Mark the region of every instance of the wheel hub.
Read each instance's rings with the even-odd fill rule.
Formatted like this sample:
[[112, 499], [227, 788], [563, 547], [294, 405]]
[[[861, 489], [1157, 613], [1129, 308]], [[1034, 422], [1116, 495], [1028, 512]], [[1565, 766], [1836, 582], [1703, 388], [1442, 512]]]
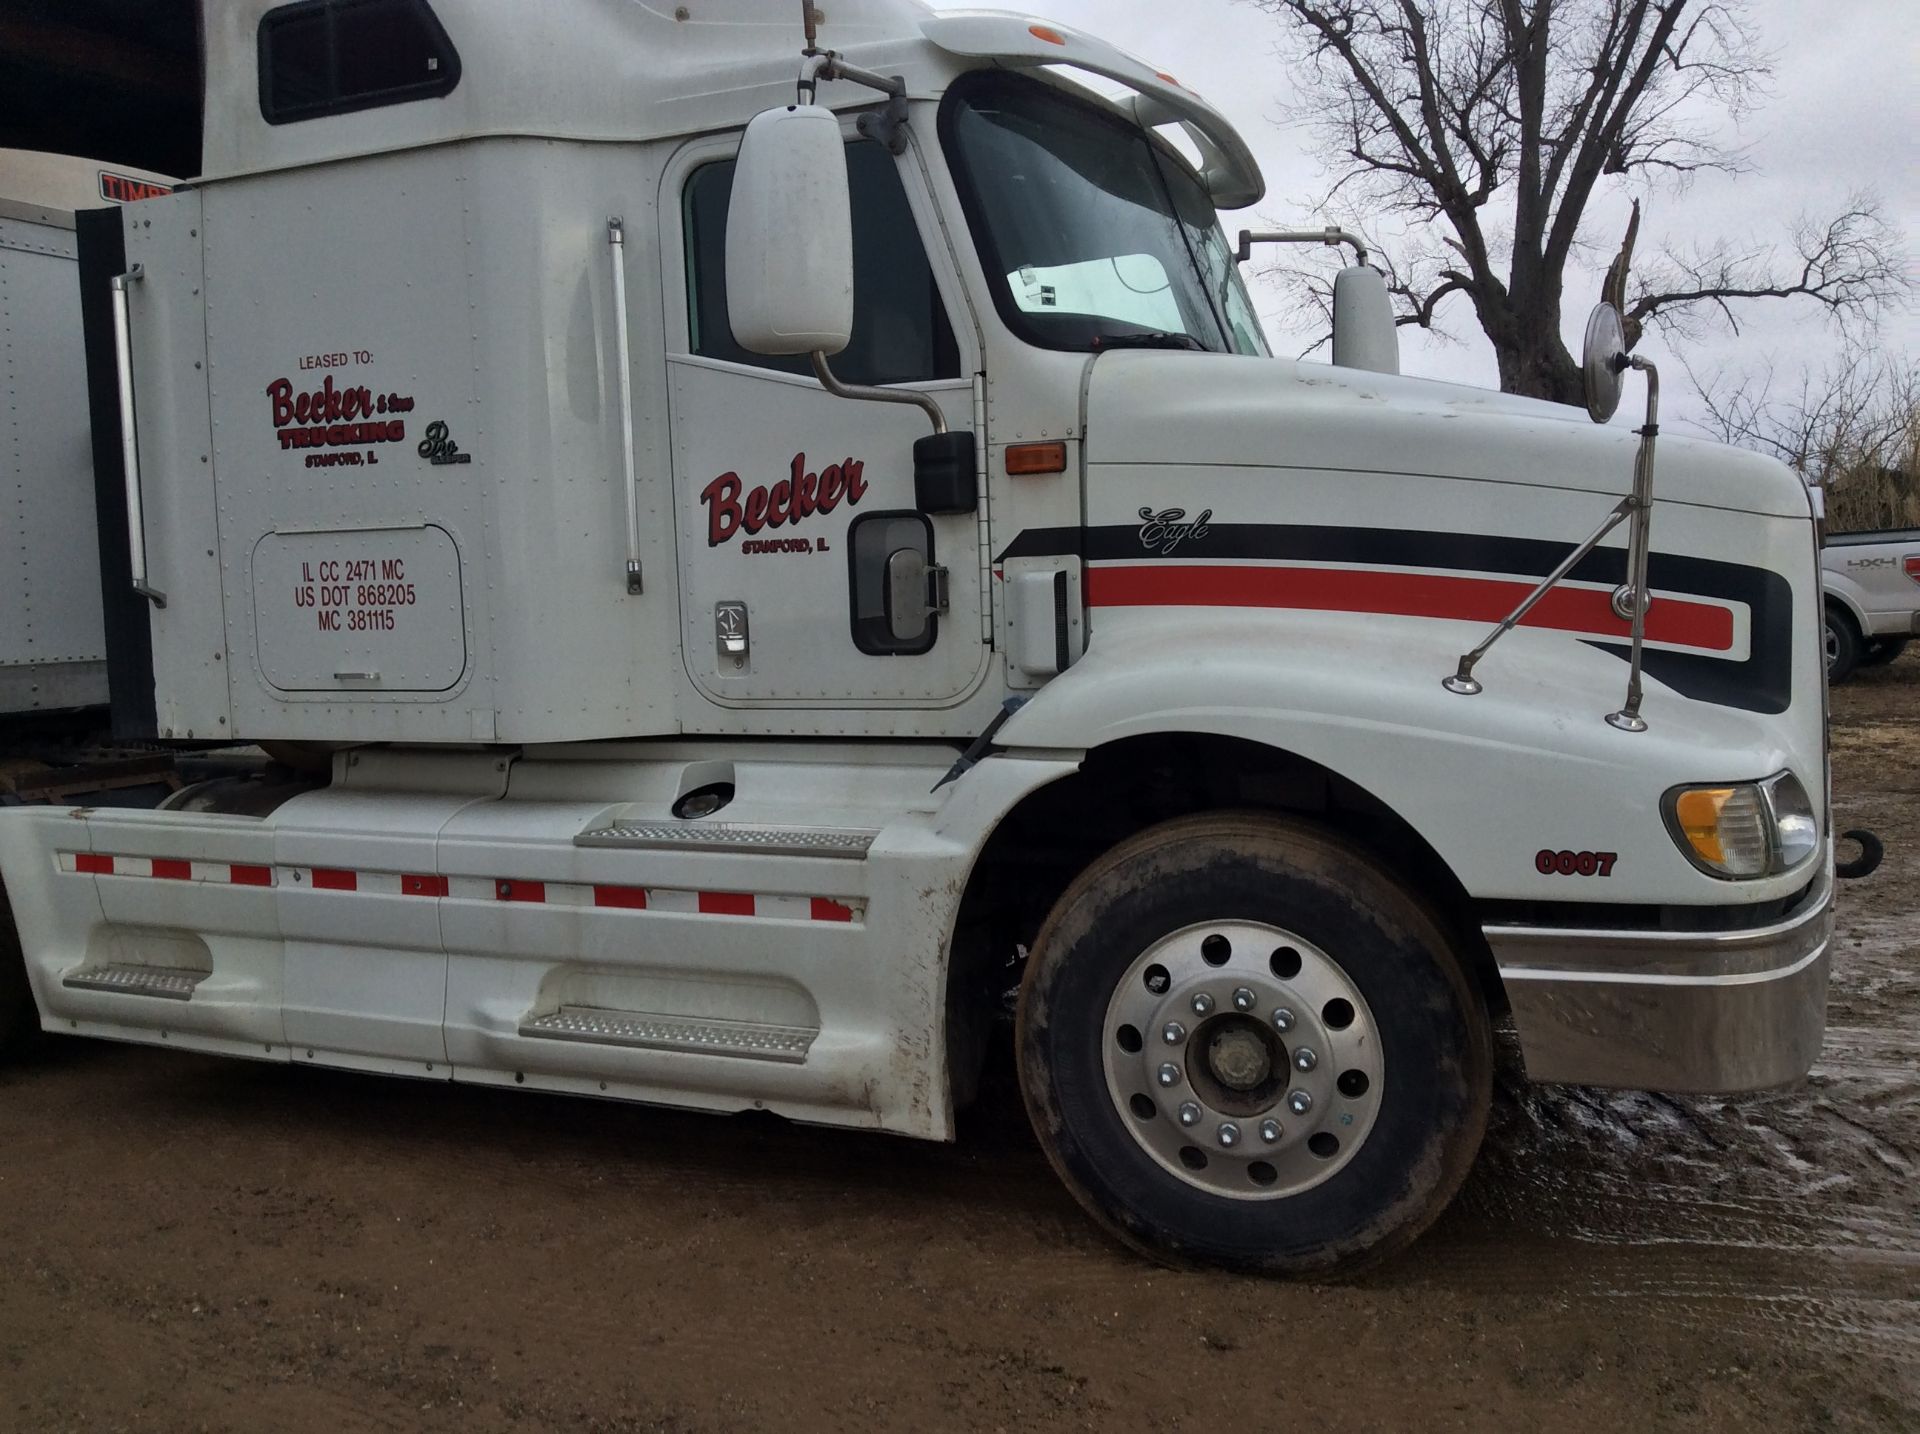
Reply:
[[1244, 1092], [1254, 1089], [1267, 1080], [1274, 1064], [1264, 1033], [1235, 1026], [1217, 1032], [1208, 1040], [1206, 1057], [1213, 1077], [1231, 1090]]
[[1103, 1035], [1105, 1072], [1116, 1111], [1140, 1145], [1163, 1167], [1190, 1185], [1233, 1199], [1264, 1199], [1296, 1194], [1328, 1178], [1349, 1160], [1371, 1131], [1384, 1085], [1377, 1029], [1359, 989], [1329, 954], [1292, 933], [1263, 923], [1233, 921], [1192, 926], [1156, 941], [1128, 967], [1109, 1002]]

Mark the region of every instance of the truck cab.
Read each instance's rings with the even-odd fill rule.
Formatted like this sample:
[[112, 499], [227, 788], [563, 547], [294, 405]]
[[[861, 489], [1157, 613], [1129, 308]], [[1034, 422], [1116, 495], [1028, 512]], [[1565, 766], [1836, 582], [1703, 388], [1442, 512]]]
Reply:
[[303, 790], [211, 782], [154, 812], [0, 812], [0, 857], [39, 1014], [47, 1028], [242, 1056], [733, 1111], [951, 1140], [1011, 988], [1020, 1084], [1045, 1153], [1096, 1220], [1155, 1258], [1290, 1273], [1354, 1267], [1414, 1239], [1459, 1187], [1485, 1128], [1495, 1021], [1512, 1018], [1530, 1078], [1694, 1091], [1760, 1088], [1802, 1076], [1822, 1035], [1831, 892], [1818, 575], [1805, 490], [1780, 464], [1668, 438], [1648, 501], [1637, 500], [1635, 435], [1553, 406], [1396, 374], [1377, 336], [1365, 366], [1276, 359], [1263, 338], [1219, 217], [1265, 192], [1245, 141], [1180, 81], [1082, 32], [1028, 17], [843, 0], [829, 14], [738, 0], [502, 7], [479, 0], [252, 0], [207, 9], [206, 173], [82, 236], [82, 268], [114, 295], [89, 388], [123, 439], [93, 454], [124, 555], [103, 565], [104, 603], [138, 640], [113, 672], [116, 719], [165, 742], [256, 741], [309, 767]]

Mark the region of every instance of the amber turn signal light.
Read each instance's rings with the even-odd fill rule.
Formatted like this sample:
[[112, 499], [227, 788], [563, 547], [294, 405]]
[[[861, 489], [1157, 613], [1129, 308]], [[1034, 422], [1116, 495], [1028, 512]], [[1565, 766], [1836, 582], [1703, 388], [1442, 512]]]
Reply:
[[1063, 441], [1009, 445], [1005, 452], [1005, 469], [1009, 476], [1033, 476], [1063, 473], [1067, 466], [1067, 447]]

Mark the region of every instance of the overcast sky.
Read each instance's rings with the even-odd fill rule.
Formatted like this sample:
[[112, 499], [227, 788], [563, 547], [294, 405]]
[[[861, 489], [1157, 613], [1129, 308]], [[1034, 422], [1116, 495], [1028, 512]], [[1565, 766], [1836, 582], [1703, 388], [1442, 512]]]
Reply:
[[[1796, 215], [1836, 211], [1856, 189], [1874, 189], [1906, 236], [1910, 265], [1920, 229], [1920, 6], [1913, 0], [1748, 0], [1763, 46], [1775, 56], [1770, 92], [1732, 139], [1751, 148], [1753, 172], [1737, 178], [1704, 176], [1685, 192], [1648, 191], [1637, 179], [1590, 208], [1601, 269], [1624, 230], [1627, 200], [1643, 197], [1642, 254], [1669, 238], [1682, 242], [1720, 237], [1786, 242], [1787, 226]], [[1325, 222], [1309, 205], [1327, 183], [1301, 134], [1281, 127], [1278, 113], [1291, 98], [1284, 58], [1291, 40], [1281, 21], [1240, 0], [991, 0], [1095, 33], [1178, 77], [1221, 110], [1253, 147], [1267, 180], [1267, 198], [1250, 211], [1222, 216], [1227, 229]], [[1697, 371], [1775, 363], [1783, 374], [1826, 361], [1838, 342], [1810, 300], [1767, 300], [1744, 308], [1741, 336], [1711, 335], [1688, 351]], [[1441, 342], [1408, 327], [1401, 330], [1403, 371], [1496, 387], [1494, 362], [1466, 301], [1456, 296], [1440, 312], [1456, 343]], [[1661, 365], [1669, 407], [1683, 418], [1699, 411], [1678, 364], [1655, 333], [1638, 350]], [[1597, 270], [1569, 277], [1564, 319], [1575, 352], [1601, 276]], [[1259, 297], [1276, 348], [1295, 353], [1305, 344], [1297, 323], [1290, 332], [1280, 294], [1263, 289]], [[1920, 344], [1920, 318], [1911, 307], [1882, 324], [1880, 343], [1910, 356]], [[1393, 231], [1379, 224], [1368, 237], [1390, 249]], [[931, 0], [939, 8], [962, 8], [961, 0]]]

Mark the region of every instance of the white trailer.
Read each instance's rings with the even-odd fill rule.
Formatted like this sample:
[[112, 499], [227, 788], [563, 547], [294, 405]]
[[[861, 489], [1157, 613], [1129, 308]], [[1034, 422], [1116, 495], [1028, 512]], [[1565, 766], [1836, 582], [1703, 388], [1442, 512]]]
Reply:
[[[1747, 1089], [1797, 1080], [1822, 1039], [1831, 893], [1818, 577], [1805, 489], [1777, 462], [1705, 443], [1635, 437], [1549, 405], [1397, 375], [1377, 275], [1342, 275], [1336, 366], [1271, 357], [1215, 213], [1261, 199], [1259, 170], [1228, 122], [1177, 80], [1076, 30], [1010, 14], [935, 13], [910, 0], [840, 0], [805, 38], [799, 5], [244, 0], [207, 9], [206, 174], [127, 217], [115, 279], [123, 374], [93, 401], [135, 416], [124, 452], [96, 453], [133, 542], [108, 584], [139, 612], [156, 738], [310, 743], [331, 768], [284, 802], [211, 784], [182, 811], [0, 811], [0, 859], [46, 1028], [246, 1057], [791, 1118], [951, 1140], [1004, 989], [1020, 982], [1016, 1059], [1038, 1137], [1069, 1187], [1109, 1230], [1156, 1257], [1292, 1273], [1354, 1264], [1412, 1240], [1465, 1178], [1489, 1108], [1492, 1024], [1510, 1012], [1531, 1078], [1687, 1090]], [[1629, 361], [1595, 341], [1596, 403]]]
[[0, 397], [4, 402], [6, 442], [0, 446], [0, 543], [0, 718], [104, 706], [109, 694], [73, 212], [168, 193], [171, 182], [153, 174], [61, 155], [0, 148]]

